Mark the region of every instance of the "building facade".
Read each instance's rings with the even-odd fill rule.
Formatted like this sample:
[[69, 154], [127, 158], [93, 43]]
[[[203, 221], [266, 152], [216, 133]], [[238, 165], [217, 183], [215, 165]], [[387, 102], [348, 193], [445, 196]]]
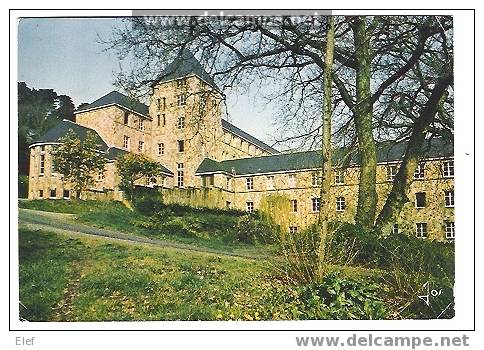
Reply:
[[[64, 120], [30, 146], [29, 199], [66, 199], [72, 196], [70, 185], [53, 169], [51, 151], [70, 130], [83, 139], [89, 131], [97, 136], [100, 151], [105, 152], [108, 162], [104, 172], [96, 175], [96, 184], [82, 197], [93, 198], [123, 199], [118, 187], [119, 179], [116, 169], [116, 158], [127, 152], [141, 153], [160, 163], [162, 171], [156, 185], [164, 189], [217, 191], [218, 201], [208, 201], [206, 205], [247, 210], [270, 210], [281, 226], [294, 233], [316, 220], [320, 209], [321, 155], [316, 151], [282, 153], [250, 135], [224, 119], [222, 111], [223, 96], [216, 84], [190, 52], [185, 51], [166, 68], [152, 87], [149, 106], [135, 101], [120, 93], [114, 91], [75, 112], [76, 123]], [[425, 155], [416, 172], [409, 196], [409, 200], [391, 231], [414, 234], [418, 237], [441, 240], [454, 239], [455, 234], [454, 213], [454, 180], [453, 145], [437, 138], [426, 141]], [[329, 197], [331, 219], [339, 221], [353, 221], [356, 212], [359, 171], [358, 162], [355, 158], [344, 166], [337, 166], [334, 172]], [[382, 144], [378, 146], [377, 188], [379, 209], [383, 205], [405, 150], [405, 142], [394, 144]], [[343, 163], [335, 156], [334, 164]]]

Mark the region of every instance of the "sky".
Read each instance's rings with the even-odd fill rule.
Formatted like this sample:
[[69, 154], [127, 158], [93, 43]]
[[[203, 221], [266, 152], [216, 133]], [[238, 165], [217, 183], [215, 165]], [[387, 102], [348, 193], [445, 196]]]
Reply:
[[[109, 38], [113, 30], [119, 23], [117, 19], [101, 18], [28, 18], [20, 20], [18, 27], [18, 81], [24, 81], [29, 88], [44, 89], [52, 89], [59, 95], [65, 94], [71, 97], [76, 107], [81, 103], [93, 101], [115, 89], [114, 85], [115, 75], [119, 68], [119, 62], [114, 53], [104, 51], [104, 46], [100, 43], [98, 38]], [[273, 110], [264, 106], [260, 100], [249, 93], [241, 97], [229, 93], [227, 104], [231, 122], [261, 140], [270, 144], [271, 136], [276, 132], [273, 123]]]

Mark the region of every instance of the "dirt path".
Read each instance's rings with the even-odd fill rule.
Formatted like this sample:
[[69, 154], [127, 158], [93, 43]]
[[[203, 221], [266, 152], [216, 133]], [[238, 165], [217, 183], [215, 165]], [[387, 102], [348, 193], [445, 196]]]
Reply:
[[147, 237], [128, 234], [117, 231], [103, 229], [75, 222], [75, 215], [40, 211], [19, 208], [19, 227], [24, 227], [30, 229], [36, 230], [36, 229], [67, 234], [74, 234], [90, 235], [102, 237], [109, 239], [121, 240], [135, 244], [140, 243], [163, 247], [220, 255], [238, 257], [255, 260], [267, 259], [267, 256], [258, 256], [247, 254], [224, 251], [203, 247], [196, 246], [175, 242], [153, 239]]

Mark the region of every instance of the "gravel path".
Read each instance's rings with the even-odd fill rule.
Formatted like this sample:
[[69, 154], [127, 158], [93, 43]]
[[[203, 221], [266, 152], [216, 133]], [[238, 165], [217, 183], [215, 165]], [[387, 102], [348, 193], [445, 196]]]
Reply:
[[74, 214], [68, 214], [48, 212], [19, 208], [19, 226], [23, 226], [33, 230], [37, 229], [55, 232], [69, 233], [90, 235], [103, 237], [125, 241], [133, 243], [140, 243], [163, 247], [214, 254], [218, 255], [227, 256], [238, 257], [255, 260], [267, 259], [267, 256], [258, 256], [247, 254], [222, 251], [204, 247], [200, 247], [187, 244], [163, 240], [153, 239], [146, 237], [133, 235], [111, 230], [103, 229], [75, 222], [76, 218]]

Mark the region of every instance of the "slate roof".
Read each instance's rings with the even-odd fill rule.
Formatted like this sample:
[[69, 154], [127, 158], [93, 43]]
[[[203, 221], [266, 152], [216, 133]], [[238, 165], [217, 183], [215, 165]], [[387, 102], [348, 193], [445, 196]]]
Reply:
[[179, 52], [177, 57], [163, 70], [156, 80], [152, 85], [153, 86], [158, 83], [181, 78], [194, 74], [209, 84], [214, 88], [220, 91], [213, 78], [208, 74], [200, 63], [192, 53], [188, 49], [184, 49]]
[[246, 140], [271, 153], [274, 154], [279, 154], [280, 152], [249, 134], [224, 119], [222, 119], [222, 128], [226, 129], [227, 130], [241, 138]]
[[74, 112], [77, 113], [87, 110], [101, 107], [109, 105], [116, 104], [136, 112], [146, 116], [148, 116], [149, 112], [149, 107], [146, 105], [121, 93], [116, 91], [112, 91], [104, 96]]
[[[304, 151], [306, 152], [289, 153], [249, 158], [227, 160], [219, 162], [208, 158], [204, 159], [196, 171], [197, 174], [221, 172], [236, 175], [243, 175], [310, 169], [320, 168], [322, 163], [322, 159], [320, 151]], [[408, 142], [404, 141], [396, 144], [384, 143], [377, 145], [377, 159], [378, 163], [382, 163], [402, 160], [407, 143]], [[425, 142], [424, 149], [424, 158], [449, 157], [453, 156], [453, 142], [446, 142], [441, 138], [434, 138]], [[334, 162], [340, 161], [344, 150], [340, 149], [334, 152]], [[350, 165], [358, 165], [357, 157], [353, 157], [350, 161]]]
[[104, 141], [95, 130], [64, 119], [36, 140], [30, 144], [45, 143], [58, 143], [61, 138], [66, 136], [70, 129], [73, 131], [82, 142], [86, 139], [87, 132], [93, 133], [96, 137], [96, 141], [99, 146], [99, 150], [106, 151], [108, 148], [107, 144]]

